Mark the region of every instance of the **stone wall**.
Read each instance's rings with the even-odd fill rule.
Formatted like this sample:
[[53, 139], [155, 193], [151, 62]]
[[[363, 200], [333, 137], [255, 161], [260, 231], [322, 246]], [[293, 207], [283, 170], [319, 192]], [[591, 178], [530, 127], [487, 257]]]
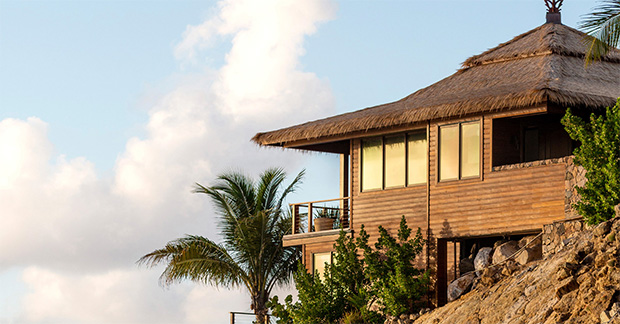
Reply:
[[581, 217], [576, 219], [559, 221], [543, 226], [543, 234], [542, 238], [543, 248], [543, 257], [553, 254], [559, 251], [570, 242], [571, 236], [583, 230], [585, 225]]
[[580, 197], [576, 190], [576, 187], [584, 187], [586, 180], [585, 176], [586, 172], [584, 168], [580, 166], [576, 166], [573, 161], [575, 156], [570, 156], [563, 158], [566, 164], [565, 187], [565, 219], [571, 219], [581, 217], [572, 205], [576, 203], [580, 200]]

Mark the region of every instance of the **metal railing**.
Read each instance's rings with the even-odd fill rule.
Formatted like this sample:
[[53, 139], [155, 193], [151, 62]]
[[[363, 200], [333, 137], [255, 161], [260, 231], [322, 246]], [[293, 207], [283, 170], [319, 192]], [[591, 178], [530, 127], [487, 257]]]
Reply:
[[321, 230], [325, 228], [319, 228], [316, 223], [316, 219], [332, 219], [333, 223], [327, 229], [349, 228], [351, 216], [350, 207], [350, 197], [344, 197], [342, 198], [332, 199], [290, 204], [293, 217], [293, 221], [292, 234], [298, 234], [314, 232]]

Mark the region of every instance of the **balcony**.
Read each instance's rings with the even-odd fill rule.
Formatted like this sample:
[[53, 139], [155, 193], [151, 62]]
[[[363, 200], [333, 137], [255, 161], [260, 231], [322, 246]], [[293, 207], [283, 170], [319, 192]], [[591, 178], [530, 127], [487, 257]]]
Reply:
[[348, 232], [351, 218], [350, 203], [350, 196], [341, 198], [308, 202], [290, 204], [293, 217], [292, 234], [286, 235], [283, 239], [284, 246], [294, 246], [303, 244], [333, 241], [338, 237], [340, 228]]

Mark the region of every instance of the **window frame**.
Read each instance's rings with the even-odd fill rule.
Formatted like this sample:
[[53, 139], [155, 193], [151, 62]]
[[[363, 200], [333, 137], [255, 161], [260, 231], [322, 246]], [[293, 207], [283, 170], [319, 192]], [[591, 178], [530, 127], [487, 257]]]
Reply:
[[[430, 162], [429, 159], [429, 130], [425, 128], [392, 134], [387, 134], [363, 138], [360, 139], [360, 145], [359, 150], [360, 154], [359, 159], [359, 191], [364, 193], [395, 189], [399, 189], [418, 186], [425, 185], [429, 182], [429, 176], [428, 167]], [[400, 185], [387, 187], [386, 184], [386, 147], [385, 149], [386, 138], [394, 138], [396, 137], [401, 137], [404, 141], [404, 158], [403, 162], [404, 172], [404, 185]], [[376, 139], [378, 138], [381, 143], [381, 186], [380, 188], [364, 189], [364, 140]], [[426, 165], [424, 182], [409, 183], [409, 143], [408, 141], [411, 135], [415, 135], [416, 134], [424, 134], [426, 143], [425, 158]]]
[[[446, 183], [465, 180], [479, 179], [483, 179], [483, 163], [484, 157], [483, 153], [484, 145], [484, 124], [482, 118], [475, 118], [477, 119], [472, 119], [455, 122], [451, 122], [437, 125], [436, 132], [437, 130], [436, 161], [436, 183]], [[458, 146], [457, 155], [458, 153], [457, 166], [458, 170], [456, 178], [445, 179], [441, 179], [441, 163], [442, 159], [441, 154], [441, 131], [442, 127], [454, 127], [456, 126], [458, 130]], [[462, 176], [462, 152], [463, 148], [462, 125], [465, 124], [472, 124], [477, 123], [479, 127], [478, 138], [479, 136], [478, 145], [479, 150], [478, 155], [478, 175], [465, 177]]]

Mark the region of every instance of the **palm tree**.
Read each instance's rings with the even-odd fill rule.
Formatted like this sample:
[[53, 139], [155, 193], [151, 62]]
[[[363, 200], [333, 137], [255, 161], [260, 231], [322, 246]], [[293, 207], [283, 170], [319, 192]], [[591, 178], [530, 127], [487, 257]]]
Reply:
[[304, 171], [299, 172], [292, 183], [281, 191], [286, 175], [282, 169], [269, 169], [262, 173], [257, 183], [240, 173], [229, 173], [219, 176], [215, 185], [207, 188], [197, 183], [194, 192], [207, 194], [214, 202], [219, 219], [218, 225], [221, 232], [222, 242], [218, 243], [201, 236], [190, 235], [168, 242], [164, 248], [156, 250], [140, 258], [137, 263], [152, 267], [165, 262], [166, 267], [160, 278], [162, 284], [167, 285], [187, 279], [220, 287], [232, 287], [245, 286], [251, 297], [251, 307], [258, 323], [266, 322], [267, 309], [265, 305], [274, 286], [289, 283], [300, 256], [300, 251], [292, 247], [282, 247], [282, 237], [291, 232], [292, 222], [290, 213], [282, 211], [282, 204], [287, 195], [293, 192], [302, 179]]
[[620, 40], [620, 0], [602, 0], [600, 5], [594, 9], [590, 14], [586, 15], [580, 25], [582, 29], [593, 37], [588, 51], [586, 55], [586, 66], [593, 61], [599, 60], [613, 48], [618, 47]]

